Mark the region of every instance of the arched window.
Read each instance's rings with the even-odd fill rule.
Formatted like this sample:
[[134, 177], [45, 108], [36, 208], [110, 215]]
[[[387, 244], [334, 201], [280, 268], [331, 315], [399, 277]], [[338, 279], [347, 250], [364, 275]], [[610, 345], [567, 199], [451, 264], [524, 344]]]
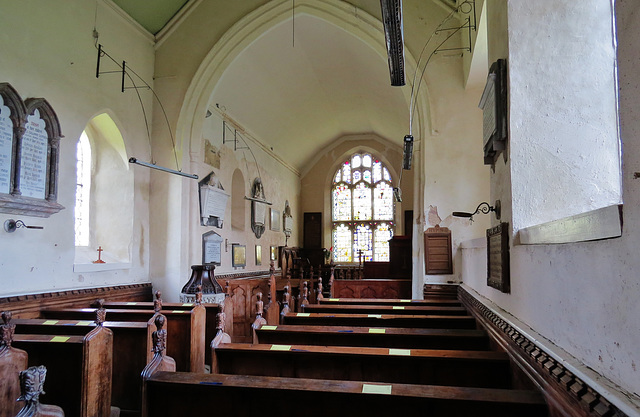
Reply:
[[332, 195], [332, 215], [333, 225], [332, 238], [334, 251], [332, 259], [336, 262], [379, 261], [389, 261], [389, 241], [393, 235], [394, 204], [391, 177], [388, 170], [381, 161], [367, 153], [356, 153], [339, 167], [333, 178]]
[[77, 145], [77, 178], [76, 191], [75, 214], [75, 246], [89, 246], [89, 237], [90, 225], [89, 221], [90, 209], [91, 167], [92, 165], [91, 156], [91, 146], [87, 135], [84, 130]]

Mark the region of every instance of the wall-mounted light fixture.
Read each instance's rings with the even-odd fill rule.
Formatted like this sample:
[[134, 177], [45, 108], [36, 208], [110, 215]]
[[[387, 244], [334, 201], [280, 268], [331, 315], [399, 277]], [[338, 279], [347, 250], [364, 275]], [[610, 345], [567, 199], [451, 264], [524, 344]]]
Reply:
[[173, 174], [193, 179], [198, 179], [198, 176], [195, 174], [190, 174], [175, 170], [154, 164], [141, 161], [134, 157], [129, 157], [129, 163], [135, 164], [149, 168], [154, 169]]
[[381, 9], [387, 49], [391, 81], [391, 86], [405, 86], [404, 50], [402, 11], [402, 0], [381, 0]]
[[453, 212], [451, 216], [457, 217], [470, 218], [471, 221], [473, 221], [473, 216], [478, 213], [487, 214], [491, 212], [495, 212], [497, 220], [500, 220], [501, 214], [501, 205], [500, 200], [496, 200], [493, 207], [486, 202], [481, 202], [473, 213], [465, 212]]
[[43, 226], [30, 226], [26, 225], [22, 220], [20, 220], [9, 219], [4, 222], [4, 230], [9, 233], [11, 233], [15, 232], [17, 228], [39, 229], [43, 229]]
[[403, 170], [411, 170], [412, 160], [413, 147], [414, 137], [411, 135], [407, 135], [404, 137], [403, 158]]

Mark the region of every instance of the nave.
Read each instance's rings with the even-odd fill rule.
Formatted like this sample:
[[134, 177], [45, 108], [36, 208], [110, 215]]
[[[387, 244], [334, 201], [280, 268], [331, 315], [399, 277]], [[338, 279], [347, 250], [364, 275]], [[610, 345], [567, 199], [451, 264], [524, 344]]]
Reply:
[[24, 402], [15, 402], [19, 389], [17, 371], [42, 364], [48, 369], [42, 402], [60, 406], [66, 416], [109, 416], [254, 415], [261, 412], [269, 415], [301, 413], [314, 416], [414, 414], [418, 412], [436, 416], [506, 416], [615, 415], [608, 410], [600, 414], [596, 406], [586, 413], [578, 407], [568, 414], [553, 393], [541, 390], [523, 368], [471, 311], [457, 286], [437, 286], [428, 290], [424, 300], [396, 299], [343, 299], [331, 297], [331, 283], [325, 297], [322, 291], [309, 298], [306, 284], [297, 304], [289, 299], [290, 280], [276, 277], [273, 269], [267, 286], [275, 295], [279, 280], [286, 288], [276, 304], [284, 306], [278, 315], [268, 314], [260, 293], [256, 300], [252, 343], [232, 343], [232, 336], [225, 331], [226, 314], [233, 314], [229, 300], [223, 305], [201, 303], [201, 293], [193, 303], [163, 303], [159, 292], [151, 303], [149, 287], [103, 299], [83, 299], [29, 311], [28, 302], [23, 302], [24, 310], [3, 314], [1, 359], [3, 415], [14, 417]]

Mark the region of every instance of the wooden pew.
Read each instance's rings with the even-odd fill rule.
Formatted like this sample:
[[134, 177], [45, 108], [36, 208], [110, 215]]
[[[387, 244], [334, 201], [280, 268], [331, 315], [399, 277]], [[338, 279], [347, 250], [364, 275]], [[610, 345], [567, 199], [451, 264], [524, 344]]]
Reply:
[[[167, 353], [175, 359], [177, 368], [182, 371], [204, 372], [205, 340], [205, 308], [194, 308], [190, 310], [162, 310], [161, 313], [167, 317]], [[107, 309], [106, 313], [111, 321], [145, 321], [151, 329], [155, 328], [153, 311], [134, 309]], [[52, 319], [86, 320], [92, 315], [93, 309], [81, 308], [79, 309], [46, 309], [41, 311], [41, 315], [45, 318]], [[152, 352], [148, 353], [148, 361], [152, 356]]]
[[142, 417], [146, 417], [150, 415], [148, 412], [146, 404], [146, 385], [143, 383], [156, 373], [161, 371], [172, 372], [176, 372], [176, 364], [174, 359], [166, 355], [166, 347], [167, 333], [164, 327], [167, 319], [161, 314], [159, 314], [154, 317], [154, 324], [156, 328], [152, 335], [153, 345], [153, 356], [140, 375], [142, 382], [143, 380], [142, 395], [143, 399], [142, 410]]
[[[140, 412], [141, 404], [141, 390], [142, 384], [139, 376], [147, 363], [148, 352], [152, 351], [153, 346], [149, 343], [150, 339], [149, 329], [146, 322], [113, 322], [105, 321], [102, 325], [113, 332], [112, 396], [111, 404], [121, 409], [123, 413], [127, 411]], [[90, 332], [96, 326], [94, 322], [71, 320], [34, 319], [15, 319], [17, 333], [24, 334], [75, 335], [83, 336]]]
[[28, 368], [28, 361], [27, 352], [12, 347], [13, 337], [14, 339], [15, 323], [11, 323], [12, 315], [11, 311], [2, 312], [2, 324], [0, 324], [0, 417], [14, 417], [18, 413], [24, 404], [16, 401], [20, 395], [20, 390], [19, 373]]
[[97, 326], [84, 336], [37, 335], [27, 334], [18, 334], [14, 336], [14, 345], [28, 352], [30, 365], [45, 365], [49, 371], [49, 379], [47, 385], [47, 399], [59, 405], [64, 410], [67, 417], [80, 417], [109, 416], [111, 411], [112, 359], [113, 334], [110, 330], [101, 326]]
[[254, 344], [315, 345], [332, 346], [375, 347], [413, 349], [443, 349], [466, 350], [489, 350], [489, 339], [485, 330], [457, 329], [431, 329], [351, 327], [339, 326], [267, 325], [255, 330], [254, 335]]
[[146, 398], [145, 403], [149, 415], [156, 417], [197, 416], [210, 414], [214, 403], [216, 415], [233, 416], [254, 416], [264, 414], [266, 404], [273, 404], [272, 415], [303, 415], [307, 417], [351, 416], [426, 415], [433, 417], [538, 417], [547, 415], [546, 405], [540, 393], [532, 391], [423, 385], [365, 383], [357, 381], [345, 381], [236, 375], [202, 374], [175, 372], [158, 372], [145, 381]]
[[[217, 332], [217, 316], [223, 310], [220, 304], [205, 303], [201, 304], [205, 311], [205, 331], [203, 352], [207, 352], [210, 344]], [[133, 309], [154, 310], [154, 305], [157, 305], [157, 301], [161, 296], [160, 292], [156, 290], [156, 301], [152, 302], [113, 302], [105, 301], [104, 306], [108, 309]], [[164, 302], [160, 299], [162, 309], [170, 311], [179, 311], [177, 310], [190, 311], [196, 306], [196, 303], [168, 303]], [[205, 363], [210, 366], [210, 355], [205, 355]], [[200, 297], [203, 295], [200, 292]]]
[[450, 315], [461, 316], [468, 315], [467, 311], [464, 307], [458, 306], [432, 306], [402, 305], [341, 305], [319, 304], [309, 304], [302, 308], [303, 312], [335, 314], [336, 313], [347, 314], [372, 314], [415, 315]]
[[444, 298], [431, 298], [422, 300], [412, 299], [382, 299], [360, 298], [323, 298], [319, 300], [319, 304], [338, 305], [380, 305], [413, 306], [447, 306], [451, 307], [462, 306], [461, 302], [457, 300]]
[[333, 314], [315, 313], [288, 313], [281, 317], [282, 324], [301, 325], [353, 326], [377, 327], [428, 328], [453, 329], [476, 329], [476, 319], [471, 316], [418, 315], [378, 314], [341, 314], [337, 313]]
[[445, 350], [399, 349], [360, 347], [263, 344], [254, 345], [229, 343], [220, 345], [212, 350], [213, 360], [212, 373], [340, 380], [477, 387], [494, 388], [512, 388], [509, 356], [504, 352]]

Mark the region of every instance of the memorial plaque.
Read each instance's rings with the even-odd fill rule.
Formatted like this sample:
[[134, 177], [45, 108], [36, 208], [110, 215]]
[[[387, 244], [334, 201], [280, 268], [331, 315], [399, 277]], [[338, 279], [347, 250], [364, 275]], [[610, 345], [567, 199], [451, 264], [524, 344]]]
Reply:
[[201, 215], [201, 226], [214, 226], [222, 229], [226, 207], [229, 196], [224, 190], [212, 171], [211, 173], [199, 182], [200, 209]]
[[487, 285], [506, 293], [510, 293], [510, 272], [508, 223], [501, 223], [500, 225], [486, 231], [487, 243]]
[[48, 135], [45, 128], [45, 121], [40, 118], [40, 114], [37, 109], [33, 115], [28, 116], [27, 120], [25, 133], [22, 138], [20, 168], [20, 189], [22, 196], [45, 199], [46, 195], [47, 166], [48, 150]]
[[12, 156], [13, 136], [14, 129], [12, 120], [10, 119], [11, 111], [9, 107], [5, 106], [1, 95], [0, 98], [0, 193], [10, 194], [11, 178], [11, 171], [13, 155]]
[[213, 231], [210, 231], [202, 235], [202, 245], [203, 249], [202, 258], [202, 262], [204, 265], [209, 264], [221, 265], [221, 258], [223, 239], [222, 237]]

